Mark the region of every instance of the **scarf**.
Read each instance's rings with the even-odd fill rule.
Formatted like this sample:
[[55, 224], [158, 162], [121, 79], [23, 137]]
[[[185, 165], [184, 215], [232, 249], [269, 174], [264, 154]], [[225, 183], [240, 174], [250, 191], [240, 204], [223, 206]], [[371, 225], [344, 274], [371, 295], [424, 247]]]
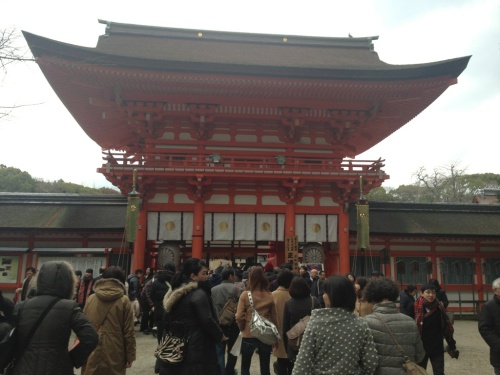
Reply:
[[[422, 295], [416, 301], [414, 306], [415, 316], [415, 321], [416, 321], [418, 329], [421, 335], [422, 333], [423, 320], [427, 317], [436, 312], [440, 312], [441, 321], [441, 325], [444, 337], [449, 344], [454, 350], [454, 345], [455, 341], [453, 338], [454, 329], [452, 324], [449, 318], [446, 313], [446, 310], [441, 302], [436, 299], [432, 302], [427, 301]], [[427, 311], [424, 315], [424, 306]]]

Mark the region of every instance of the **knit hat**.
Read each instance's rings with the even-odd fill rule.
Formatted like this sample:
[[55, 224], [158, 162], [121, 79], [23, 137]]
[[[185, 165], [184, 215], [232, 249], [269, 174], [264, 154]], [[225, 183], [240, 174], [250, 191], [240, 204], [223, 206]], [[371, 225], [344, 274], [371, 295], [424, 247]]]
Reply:
[[273, 264], [271, 262], [267, 262], [264, 267], [265, 272], [273, 272], [274, 268]]

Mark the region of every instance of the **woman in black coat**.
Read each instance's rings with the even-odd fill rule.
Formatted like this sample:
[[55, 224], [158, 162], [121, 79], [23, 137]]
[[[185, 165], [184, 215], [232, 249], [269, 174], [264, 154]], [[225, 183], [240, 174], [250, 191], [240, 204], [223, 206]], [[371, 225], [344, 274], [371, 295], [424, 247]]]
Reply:
[[[28, 346], [21, 357], [16, 363], [13, 374], [48, 375], [74, 375], [73, 367], [79, 368], [98, 344], [98, 335], [90, 322], [73, 299], [76, 282], [74, 271], [69, 263], [62, 261], [51, 261], [43, 264], [38, 274], [36, 296], [16, 306], [20, 309], [15, 313], [19, 314], [18, 332], [21, 346], [25, 346], [29, 340]], [[60, 299], [50, 310], [32, 337], [28, 338], [29, 332], [42, 312], [55, 299]], [[81, 342], [75, 349], [68, 350], [70, 336], [73, 331]]]
[[412, 318], [416, 317], [415, 316], [414, 309], [415, 297], [417, 289], [415, 285], [409, 284], [405, 290], [401, 291], [400, 296], [400, 312]]
[[207, 374], [220, 374], [216, 353], [216, 343], [226, 339], [216, 319], [217, 315], [211, 297], [206, 264], [195, 257], [184, 261], [182, 270], [173, 278], [173, 291], [169, 291], [165, 296], [164, 301], [165, 314], [164, 319], [164, 335], [168, 333], [171, 326], [183, 326], [189, 339], [184, 359], [181, 363], [173, 365], [163, 362], [160, 374], [192, 375]]
[[308, 282], [303, 278], [299, 277], [295, 277], [290, 284], [289, 291], [291, 297], [292, 298], [285, 302], [283, 320], [283, 330], [282, 335], [284, 344], [287, 352], [288, 358], [293, 364], [298, 352], [289, 347], [286, 332], [289, 330], [304, 317], [311, 314], [312, 309], [321, 308], [321, 304], [317, 298], [310, 295], [310, 288]]

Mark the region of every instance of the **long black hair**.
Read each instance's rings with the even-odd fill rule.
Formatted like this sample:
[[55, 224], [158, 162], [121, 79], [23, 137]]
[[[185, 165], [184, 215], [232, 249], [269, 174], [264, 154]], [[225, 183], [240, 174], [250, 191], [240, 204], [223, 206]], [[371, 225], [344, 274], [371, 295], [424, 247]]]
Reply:
[[206, 263], [198, 258], [190, 258], [183, 262], [181, 269], [174, 277], [173, 282], [173, 289], [177, 288], [183, 284], [191, 281], [190, 277], [191, 273], [197, 275], [203, 267], [207, 268]]

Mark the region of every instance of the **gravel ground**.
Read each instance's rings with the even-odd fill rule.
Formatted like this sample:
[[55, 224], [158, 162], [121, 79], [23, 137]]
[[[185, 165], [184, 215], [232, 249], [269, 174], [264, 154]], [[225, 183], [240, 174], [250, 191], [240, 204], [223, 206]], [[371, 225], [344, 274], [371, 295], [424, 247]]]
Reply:
[[[473, 375], [494, 374], [493, 369], [489, 363], [489, 348], [478, 333], [477, 326], [477, 321], [459, 320], [455, 320], [455, 338], [457, 342], [457, 347], [460, 351], [459, 359], [453, 359], [445, 353], [445, 372], [449, 375]], [[133, 364], [132, 368], [127, 371], [127, 375], [139, 375], [154, 374], [153, 368], [155, 359], [153, 355], [156, 345], [156, 339], [151, 335], [145, 335], [138, 331], [138, 326], [136, 327], [137, 347], [137, 359]], [[260, 374], [258, 360], [258, 356], [254, 355], [251, 368], [251, 373], [255, 375]], [[429, 375], [433, 374], [430, 363], [427, 370]], [[237, 364], [238, 371], [240, 364], [240, 360]], [[276, 359], [272, 356], [271, 363]], [[81, 374], [78, 370], [75, 374]], [[216, 374], [204, 374], [207, 375], [218, 375]]]

